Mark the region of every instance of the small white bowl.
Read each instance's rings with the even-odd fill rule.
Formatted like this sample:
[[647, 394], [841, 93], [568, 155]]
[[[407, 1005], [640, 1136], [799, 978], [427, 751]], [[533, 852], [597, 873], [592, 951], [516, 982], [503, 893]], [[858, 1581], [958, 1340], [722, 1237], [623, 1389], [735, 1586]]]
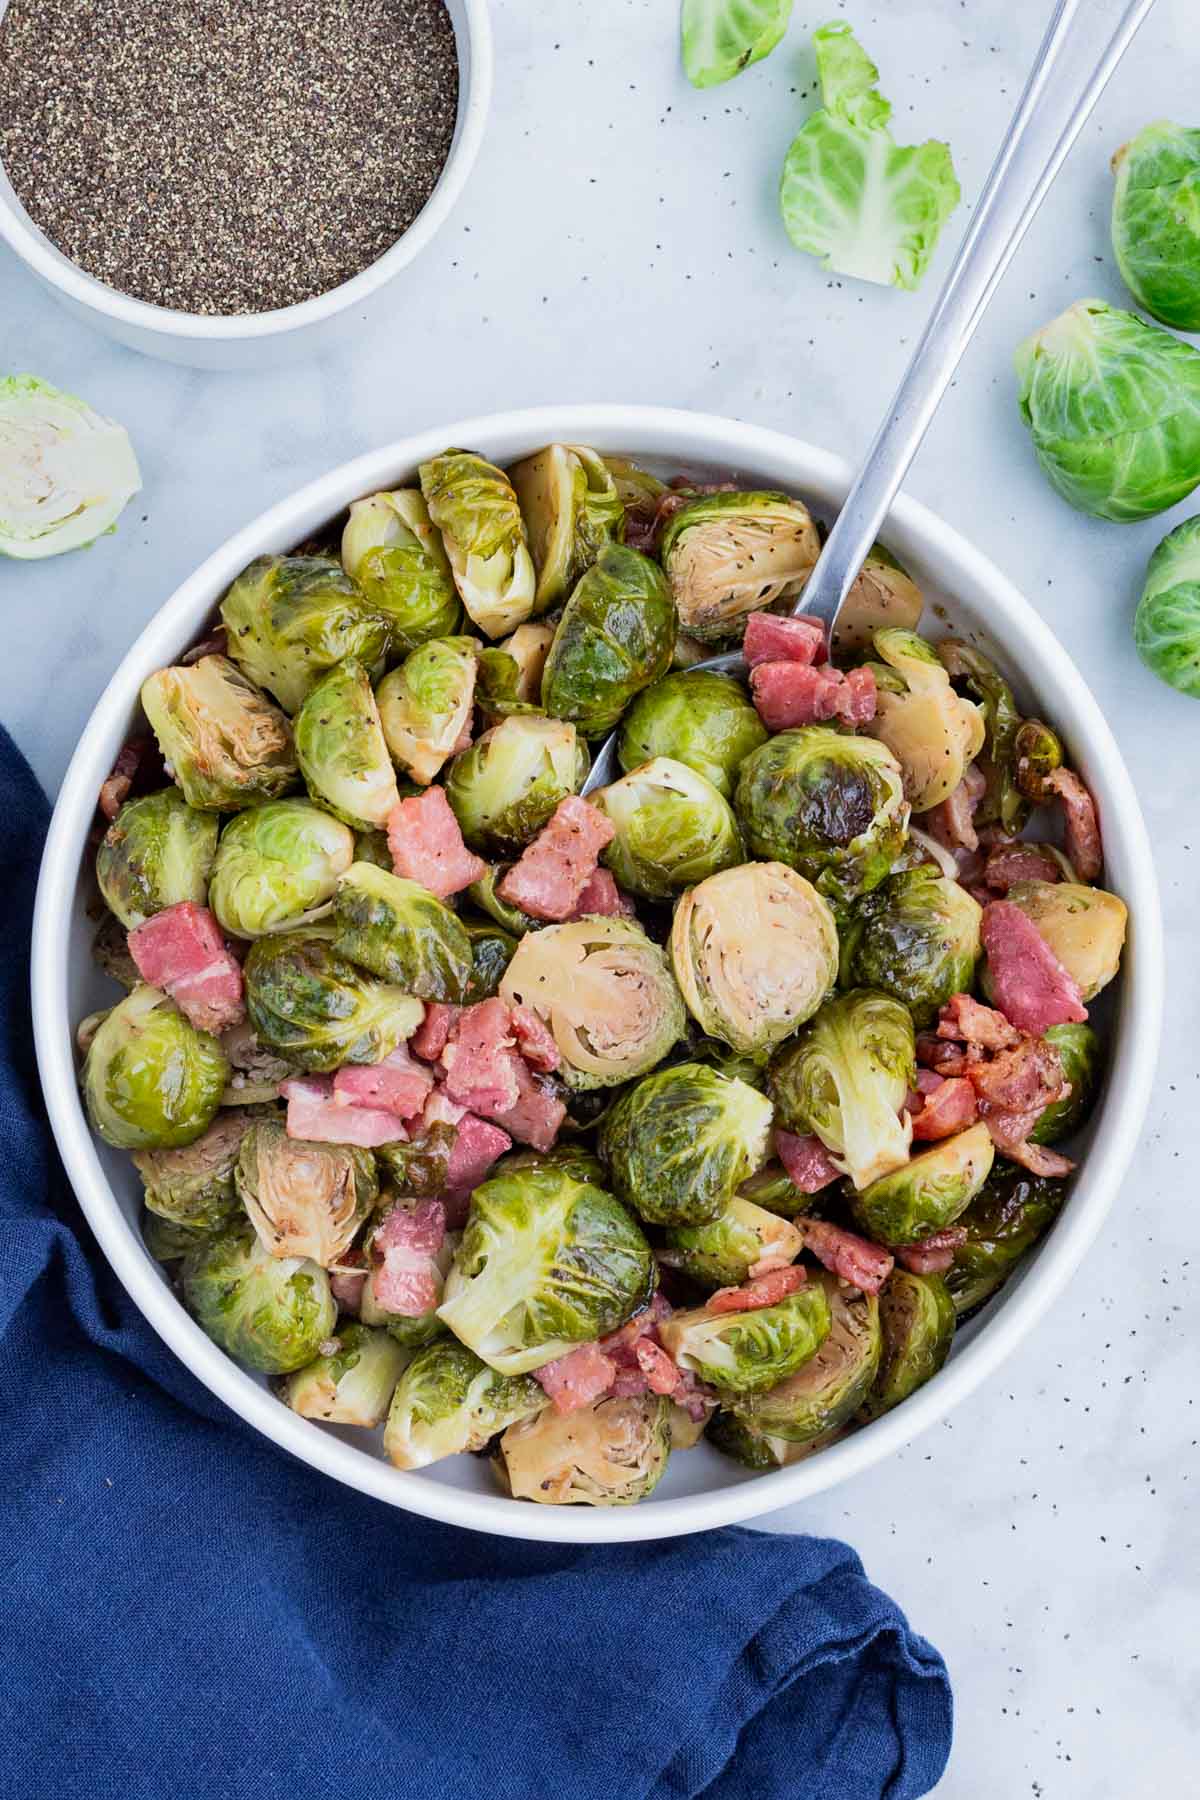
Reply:
[[[367, 268], [333, 289], [297, 304], [267, 312], [212, 317], [151, 305], [97, 280], [63, 255], [29, 217], [0, 164], [0, 236], [63, 305], [83, 321], [135, 350], [176, 363], [209, 369], [263, 368], [319, 353], [361, 325], [365, 304], [377, 311], [381, 292], [424, 249], [452, 212], [474, 164], [483, 136], [493, 85], [493, 42], [488, 0], [444, 0], [455, 34], [459, 72], [458, 111], [449, 155], [427, 202], [403, 236]], [[0, 0], [0, 22], [9, 1]]]
[[33, 940], [33, 1003], [37, 1047], [48, 1110], [66, 1168], [103, 1251], [147, 1319], [202, 1382], [272, 1441], [340, 1480], [402, 1508], [458, 1525], [529, 1539], [586, 1542], [666, 1537], [746, 1519], [803, 1499], [875, 1464], [947, 1413], [993, 1372], [1064, 1289], [1109, 1210], [1138, 1141], [1156, 1064], [1164, 992], [1161, 919], [1149, 843], [1128, 773], [1099, 707], [1051, 631], [996, 568], [926, 507], [898, 499], [883, 538], [921, 583], [929, 603], [926, 623], [973, 635], [1016, 679], [1019, 696], [1060, 729], [1099, 806], [1105, 836], [1107, 880], [1129, 905], [1132, 931], [1112, 1008], [1109, 1076], [1070, 1197], [1053, 1231], [997, 1297], [959, 1333], [946, 1368], [902, 1406], [810, 1459], [776, 1473], [753, 1475], [705, 1445], [675, 1456], [655, 1493], [638, 1506], [610, 1510], [543, 1507], [503, 1498], [481, 1460], [463, 1455], [416, 1474], [389, 1467], [373, 1437], [306, 1421], [277, 1402], [262, 1381], [232, 1363], [191, 1320], [140, 1240], [140, 1183], [128, 1157], [93, 1138], [80, 1103], [72, 1047], [74, 1022], [113, 997], [91, 960], [85, 860], [98, 790], [136, 715], [140, 683], [194, 641], [228, 584], [254, 556], [295, 546], [360, 495], [411, 480], [419, 462], [450, 444], [466, 444], [503, 465], [551, 441], [582, 442], [635, 456], [661, 469], [732, 472], [751, 487], [783, 487], [831, 515], [844, 499], [852, 473], [841, 459], [783, 435], [713, 417], [656, 408], [609, 405], [535, 409], [454, 423], [360, 457], [317, 480], [231, 538], [169, 599], [132, 647], [95, 708], [69, 768], [53, 815], [40, 880]]

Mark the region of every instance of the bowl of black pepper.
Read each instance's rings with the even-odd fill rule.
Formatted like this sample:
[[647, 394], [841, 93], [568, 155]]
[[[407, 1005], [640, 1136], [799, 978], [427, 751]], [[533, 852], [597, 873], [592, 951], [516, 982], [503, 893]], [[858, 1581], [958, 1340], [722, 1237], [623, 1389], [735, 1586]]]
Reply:
[[479, 150], [492, 88], [492, 40], [487, 0], [147, 0], [0, 0], [0, 237], [70, 310], [132, 348], [178, 362], [210, 368], [261, 366], [320, 348], [363, 311], [425, 247], [455, 206]]

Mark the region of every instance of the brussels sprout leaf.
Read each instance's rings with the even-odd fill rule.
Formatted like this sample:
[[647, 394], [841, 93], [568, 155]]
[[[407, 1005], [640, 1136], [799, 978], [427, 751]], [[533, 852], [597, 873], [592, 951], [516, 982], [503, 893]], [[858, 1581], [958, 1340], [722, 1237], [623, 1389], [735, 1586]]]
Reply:
[[697, 89], [724, 83], [774, 50], [787, 28], [793, 0], [683, 0], [681, 28], [682, 52], [685, 73]]

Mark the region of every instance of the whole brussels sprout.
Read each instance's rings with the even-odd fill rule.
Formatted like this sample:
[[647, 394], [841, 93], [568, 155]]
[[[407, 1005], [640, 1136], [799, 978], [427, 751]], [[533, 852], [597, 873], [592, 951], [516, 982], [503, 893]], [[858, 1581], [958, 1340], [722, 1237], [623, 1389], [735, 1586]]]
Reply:
[[617, 833], [602, 855], [622, 888], [650, 899], [668, 900], [685, 887], [745, 862], [745, 849], [733, 810], [719, 791], [687, 765], [660, 756], [590, 796], [591, 802], [611, 820]]
[[672, 516], [662, 537], [660, 551], [683, 630], [705, 641], [742, 635], [747, 613], [798, 593], [814, 566], [820, 549], [818, 532], [804, 503], [775, 492], [719, 492], [689, 501]]
[[844, 1287], [836, 1277], [820, 1271], [812, 1284], [824, 1290], [829, 1309], [831, 1327], [816, 1351], [798, 1370], [774, 1387], [735, 1400], [731, 1408], [740, 1422], [761, 1437], [775, 1437], [791, 1443], [810, 1443], [827, 1438], [852, 1420], [871, 1392], [879, 1370], [882, 1345], [880, 1302], [872, 1295]]
[[489, 919], [468, 914], [460, 919], [471, 949], [472, 968], [464, 998], [469, 1005], [498, 994], [501, 982], [517, 946], [517, 938]]
[[346, 575], [363, 592], [373, 611], [387, 622], [391, 655], [405, 654], [427, 641], [455, 633], [462, 622], [462, 609], [444, 546], [419, 490], [409, 489], [374, 494], [351, 504], [341, 543], [341, 562]]
[[1044, 1109], [1029, 1136], [1030, 1143], [1051, 1144], [1069, 1136], [1081, 1126], [1090, 1112], [1100, 1071], [1101, 1047], [1096, 1033], [1089, 1025], [1081, 1023], [1064, 1023], [1049, 1028], [1044, 1034], [1045, 1040], [1058, 1051], [1065, 1076], [1072, 1086], [1066, 1098], [1052, 1103]]
[[562, 599], [609, 545], [620, 542], [624, 534], [624, 510], [614, 479], [598, 453], [583, 446], [553, 444], [514, 465], [509, 472], [524, 520], [537, 577], [534, 607], [541, 614]]
[[1140, 659], [1154, 674], [1189, 697], [1200, 697], [1200, 515], [1180, 523], [1159, 545], [1149, 561], [1145, 585], [1135, 614], [1134, 641]]
[[703, 1224], [673, 1227], [664, 1234], [665, 1249], [658, 1252], [659, 1263], [679, 1269], [695, 1282], [714, 1287], [742, 1285], [761, 1262], [776, 1268], [794, 1262], [801, 1253], [804, 1241], [801, 1231], [785, 1219], [736, 1194], [714, 1220]]
[[392, 758], [420, 784], [430, 784], [470, 731], [476, 678], [476, 641], [465, 637], [434, 639], [411, 652], [400, 667], [390, 672], [379, 685], [376, 697], [384, 739]]
[[709, 781], [727, 800], [732, 798], [738, 769], [747, 756], [766, 741], [768, 734], [741, 683], [716, 671], [700, 670], [669, 673], [641, 692], [632, 703], [622, 725], [618, 752], [622, 768], [628, 772], [662, 756], [681, 762]]
[[242, 1140], [235, 1170], [237, 1192], [266, 1252], [277, 1258], [310, 1258], [324, 1269], [333, 1266], [348, 1249], [378, 1196], [378, 1182], [371, 1153], [355, 1146], [304, 1141], [289, 1136], [281, 1119], [265, 1118], [252, 1121]]
[[673, 1226], [703, 1225], [720, 1217], [741, 1183], [766, 1160], [772, 1117], [771, 1102], [747, 1084], [724, 1076], [706, 1065], [692, 1062], [658, 1070], [624, 1092], [603, 1121], [599, 1147], [619, 1197], [651, 1224]]
[[455, 1003], [464, 1001], [474, 968], [471, 942], [462, 923], [452, 909], [417, 882], [398, 877], [368, 863], [354, 863], [339, 881], [333, 909], [333, 947], [338, 954], [422, 1000]]
[[871, 989], [856, 989], [827, 1001], [791, 1044], [786, 1045], [772, 1064], [767, 1088], [777, 1110], [776, 1123], [798, 1134], [815, 1133], [857, 1190], [907, 1163], [913, 1125], [902, 1104], [915, 1080], [915, 1040], [911, 1017], [901, 1001]]
[[209, 1232], [220, 1228], [239, 1208], [234, 1174], [242, 1139], [254, 1121], [253, 1115], [238, 1108], [219, 1112], [207, 1130], [190, 1144], [168, 1149], [148, 1149], [135, 1152], [132, 1159], [145, 1185], [144, 1201], [148, 1212], [192, 1232]]
[[889, 876], [882, 885], [860, 899], [842, 936], [842, 976], [847, 985], [875, 988], [893, 995], [908, 1007], [918, 1029], [930, 1025], [951, 995], [972, 990], [980, 946], [981, 908], [964, 887], [927, 866]]
[[1163, 120], [1148, 125], [1118, 150], [1111, 161], [1115, 178], [1111, 227], [1113, 245], [1121, 275], [1140, 307], [1162, 323], [1186, 332], [1200, 332], [1200, 132]]
[[514, 938], [519, 939], [527, 932], [541, 929], [544, 922], [533, 918], [521, 909], [503, 900], [497, 892], [497, 887], [512, 866], [510, 861], [490, 865], [486, 874], [467, 888], [468, 897], [476, 903], [487, 916]]
[[327, 911], [339, 878], [355, 858], [355, 841], [353, 831], [322, 808], [300, 799], [284, 799], [246, 810], [228, 823], [217, 845], [208, 902], [223, 930], [246, 940], [309, 923]]
[[573, 721], [584, 736], [600, 736], [616, 723], [633, 696], [669, 671], [675, 635], [675, 611], [668, 584], [657, 564], [637, 550], [614, 544], [604, 549], [576, 585], [564, 609], [543, 670], [540, 700], [549, 714]]
[[979, 1123], [922, 1151], [903, 1166], [881, 1176], [851, 1197], [851, 1210], [859, 1225], [879, 1242], [894, 1245], [915, 1244], [955, 1223], [983, 1186], [992, 1166], [995, 1150], [986, 1124]]
[[217, 811], [234, 811], [274, 798], [295, 784], [298, 771], [289, 720], [223, 656], [204, 656], [192, 665], [159, 669], [142, 684], [141, 704], [166, 762], [190, 806]]
[[131, 1150], [167, 1149], [191, 1144], [207, 1130], [217, 1110], [230, 1070], [216, 1037], [194, 1028], [162, 992], [142, 983], [105, 1015], [91, 1041], [82, 1070], [83, 1091], [91, 1126], [110, 1145]]
[[872, 653], [875, 631], [894, 628], [915, 632], [923, 611], [923, 598], [919, 588], [905, 569], [882, 545], [876, 544], [865, 560], [839, 612], [831, 637], [831, 652], [839, 663], [853, 662]]
[[534, 612], [536, 580], [517, 497], [507, 476], [483, 457], [453, 448], [421, 465], [419, 472], [422, 492], [432, 521], [440, 530], [458, 591], [471, 620], [489, 639], [501, 638]]
[[609, 1506], [634, 1504], [650, 1495], [665, 1471], [672, 1443], [670, 1402], [651, 1393], [609, 1398], [563, 1415], [549, 1407], [507, 1428], [492, 1463], [500, 1484], [512, 1497], [542, 1504]]
[[252, 946], [244, 966], [247, 1012], [259, 1040], [285, 1054], [298, 1068], [311, 1072], [329, 1072], [346, 1063], [370, 1064], [381, 1061], [417, 1030], [423, 1016], [423, 1004], [404, 990], [371, 977], [336, 952], [327, 933], [315, 928], [260, 938]]
[[269, 1374], [287, 1374], [310, 1363], [333, 1333], [338, 1315], [326, 1271], [308, 1259], [269, 1255], [248, 1220], [237, 1220], [202, 1242], [186, 1256], [182, 1269], [182, 1288], [186, 1305], [202, 1329], [226, 1353], [245, 1366]]
[[356, 1323], [339, 1323], [333, 1349], [291, 1374], [283, 1384], [280, 1393], [286, 1404], [299, 1415], [319, 1421], [373, 1429], [383, 1422], [398, 1381], [408, 1360], [405, 1350], [384, 1332]]
[[825, 1287], [816, 1282], [803, 1286], [775, 1304], [740, 1312], [712, 1311], [707, 1307], [678, 1311], [660, 1323], [659, 1337], [676, 1364], [728, 1395], [747, 1395], [767, 1391], [790, 1376], [818, 1350], [831, 1329], [831, 1310]]
[[983, 652], [962, 640], [948, 639], [937, 644], [937, 655], [953, 681], [975, 701], [983, 717], [985, 733], [982, 761], [979, 766], [985, 776], [986, 788], [973, 813], [976, 825], [998, 823], [1005, 832], [1016, 836], [1025, 826], [1031, 809], [1016, 780], [1016, 738], [1022, 723], [1011, 687]]
[[546, 1163], [493, 1177], [474, 1190], [469, 1218], [447, 1282], [439, 1318], [492, 1367], [508, 1375], [525, 1373], [615, 1329], [648, 1302], [655, 1280], [653, 1257], [644, 1236], [623, 1206], [601, 1187], [577, 1180], [565, 1169]]
[[571, 722], [534, 715], [511, 716], [482, 734], [471, 747], [453, 759], [445, 781], [446, 794], [468, 845], [477, 852], [516, 856], [550, 818], [560, 801], [579, 790], [590, 766], [587, 751]]
[[371, 603], [332, 557], [264, 556], [254, 560], [233, 584], [221, 605], [221, 615], [228, 632], [229, 654], [250, 679], [272, 694], [287, 714], [295, 714], [321, 676], [350, 656], [372, 673], [378, 672], [391, 641], [389, 620]]
[[1018, 1165], [1003, 1160], [996, 1163], [984, 1187], [957, 1222], [968, 1232], [965, 1242], [956, 1249], [954, 1265], [945, 1280], [959, 1317], [973, 1309], [1000, 1287], [1019, 1262], [1050, 1228], [1063, 1204], [1066, 1190], [1063, 1181], [1031, 1174]]
[[950, 1351], [956, 1323], [954, 1303], [943, 1279], [938, 1274], [917, 1274], [897, 1266], [885, 1282], [878, 1301], [883, 1350], [877, 1381], [862, 1405], [859, 1416], [864, 1421], [876, 1419], [907, 1398], [941, 1369]]
[[786, 731], [771, 738], [743, 762], [736, 792], [736, 812], [752, 854], [760, 859], [781, 861], [809, 879], [832, 904], [846, 904], [882, 882], [905, 843], [911, 808], [905, 796], [901, 766], [886, 744], [818, 724]]
[[203, 1229], [186, 1227], [167, 1220], [157, 1214], [148, 1212], [143, 1218], [142, 1233], [145, 1247], [154, 1260], [165, 1265], [177, 1263], [212, 1234]]
[[355, 659], [347, 658], [313, 686], [295, 717], [294, 728], [297, 757], [311, 796], [355, 829], [384, 828], [389, 815], [399, 803], [398, 786], [367, 671]]
[[1200, 481], [1200, 352], [1134, 315], [1093, 299], [1078, 302], [1019, 347], [1016, 357], [1021, 415], [1031, 432], [1035, 453], [1051, 485], [1072, 505], [1092, 515], [1118, 521], [1136, 520], [1163, 511], [1186, 497]]
[[745, 1056], [765, 1056], [813, 1014], [833, 989], [838, 967], [838, 937], [833, 915], [824, 899], [808, 881], [780, 862], [747, 863], [712, 876], [682, 894], [675, 911], [671, 937], [671, 956], [676, 978], [689, 1011], [705, 1031]]
[[1006, 897], [1030, 918], [1055, 955], [1075, 981], [1085, 1002], [1091, 1001], [1117, 974], [1125, 939], [1128, 914], [1125, 904], [1116, 896], [1100, 888], [1072, 882], [1053, 883], [1034, 881], [1015, 883]]
[[159, 911], [187, 900], [203, 906], [217, 843], [218, 819], [213, 813], [190, 807], [179, 788], [172, 786], [127, 802], [109, 827], [97, 851], [95, 866], [98, 886], [111, 912], [130, 930]]
[[899, 675], [903, 686], [894, 692], [890, 683], [879, 682], [875, 715], [862, 729], [891, 749], [903, 771], [904, 793], [916, 813], [927, 811], [949, 797], [961, 782], [966, 769], [984, 748], [986, 731], [983, 712], [969, 700], [959, 696], [951, 686], [948, 674], [930, 645], [913, 632], [891, 629], [875, 633], [875, 650], [885, 666]]
[[562, 1075], [569, 1088], [586, 1089], [620, 1084], [655, 1067], [685, 1032], [686, 1011], [662, 951], [635, 922], [622, 918], [593, 918], [544, 927], [521, 938], [501, 984], [500, 995], [509, 1005], [528, 1005], [549, 1025], [562, 1058]]
[[408, 1470], [420, 1469], [453, 1454], [482, 1450], [498, 1432], [546, 1407], [546, 1394], [531, 1376], [504, 1374], [487, 1365], [466, 1346], [446, 1337], [418, 1350], [399, 1379], [388, 1414], [383, 1437], [384, 1452], [396, 1467]]

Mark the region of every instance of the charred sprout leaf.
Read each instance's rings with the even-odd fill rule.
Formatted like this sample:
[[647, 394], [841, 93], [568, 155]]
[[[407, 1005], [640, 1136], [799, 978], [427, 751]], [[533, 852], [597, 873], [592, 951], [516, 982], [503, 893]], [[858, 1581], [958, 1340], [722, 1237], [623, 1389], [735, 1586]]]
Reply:
[[338, 881], [353, 859], [356, 841], [350, 829], [321, 808], [301, 799], [285, 799], [247, 810], [227, 825], [218, 843], [208, 901], [224, 931], [248, 940], [310, 922], [328, 908]]
[[419, 883], [399, 877], [367, 863], [356, 863], [340, 878], [333, 906], [334, 949], [352, 962], [423, 1000], [456, 1003], [464, 1000], [473, 971], [472, 947], [466, 931], [453, 910]]
[[453, 1454], [482, 1450], [496, 1433], [540, 1410], [546, 1403], [545, 1393], [531, 1376], [498, 1374], [464, 1345], [445, 1337], [417, 1352], [403, 1373], [392, 1400], [384, 1433], [384, 1452], [395, 1466], [407, 1470], [420, 1469]]
[[684, 764], [711, 783], [727, 799], [732, 799], [737, 771], [747, 756], [764, 743], [768, 735], [742, 684], [717, 672], [702, 671], [669, 673], [639, 694], [628, 710], [621, 729], [619, 758], [626, 773], [662, 756]]
[[728, 1394], [740, 1396], [766, 1392], [791, 1375], [817, 1351], [832, 1327], [828, 1295], [820, 1283], [807, 1284], [775, 1304], [742, 1312], [712, 1312], [706, 1307], [676, 1312], [659, 1325], [660, 1339], [678, 1366]]
[[884, 1284], [878, 1303], [884, 1349], [878, 1377], [858, 1416], [865, 1421], [879, 1417], [907, 1398], [941, 1369], [950, 1351], [956, 1323], [954, 1303], [944, 1280], [937, 1274], [916, 1274], [897, 1266]]
[[318, 682], [310, 691], [294, 720], [296, 754], [311, 796], [355, 829], [382, 829], [399, 800], [396, 778], [367, 671], [354, 658], [347, 658]]
[[241, 1111], [219, 1112], [207, 1130], [190, 1144], [170, 1149], [148, 1149], [135, 1152], [132, 1159], [143, 1181], [145, 1206], [151, 1214], [193, 1232], [210, 1232], [223, 1226], [239, 1209], [234, 1173], [242, 1140], [253, 1121], [253, 1115]]
[[651, 1393], [605, 1399], [564, 1415], [547, 1408], [510, 1426], [502, 1437], [493, 1464], [498, 1479], [510, 1496], [543, 1504], [607, 1506], [634, 1504], [652, 1492], [665, 1470], [672, 1443], [670, 1402]]
[[1058, 1051], [1066, 1078], [1072, 1084], [1068, 1097], [1046, 1107], [1029, 1135], [1030, 1141], [1039, 1144], [1052, 1144], [1073, 1134], [1085, 1121], [1091, 1110], [1101, 1065], [1101, 1051], [1098, 1036], [1088, 1024], [1066, 1023], [1050, 1027], [1044, 1035], [1046, 1040]]
[[171, 787], [126, 802], [107, 831], [95, 856], [97, 883], [108, 906], [126, 928], [133, 928], [163, 909], [187, 900], [203, 906], [217, 843], [218, 819], [212, 812], [203, 812], [189, 805], [178, 787]]
[[735, 1194], [716, 1218], [705, 1224], [670, 1227], [663, 1236], [667, 1251], [660, 1253], [660, 1259], [699, 1283], [712, 1287], [742, 1285], [762, 1261], [778, 1268], [795, 1261], [803, 1247], [802, 1233], [785, 1219]]
[[1061, 964], [1074, 979], [1085, 1002], [1092, 1000], [1117, 974], [1125, 941], [1128, 913], [1124, 902], [1106, 890], [1078, 883], [1016, 882], [1006, 896], [1030, 918]]
[[954, 994], [971, 991], [980, 950], [981, 907], [956, 880], [949, 880], [927, 866], [889, 876], [882, 885], [858, 900], [842, 938], [842, 968], [845, 985], [874, 988], [892, 994], [909, 1008], [918, 1029], [932, 1024], [941, 1006]]
[[1156, 676], [1190, 697], [1200, 697], [1200, 515], [1178, 525], [1160, 544], [1150, 559], [1145, 586], [1135, 616], [1134, 641], [1140, 659]]
[[511, 866], [509, 862], [492, 864], [485, 875], [469, 887], [468, 895], [489, 917], [515, 938], [519, 938], [529, 931], [541, 929], [543, 923], [500, 898], [496, 890]]
[[423, 1004], [404, 989], [373, 978], [335, 951], [328, 935], [316, 928], [261, 938], [251, 947], [244, 968], [248, 1017], [256, 1033], [264, 1043], [284, 1053], [299, 1068], [312, 1072], [333, 1071], [344, 1063], [371, 1064], [382, 1060], [415, 1031], [423, 1016]]
[[205, 656], [193, 665], [167, 667], [152, 674], [141, 687], [141, 702], [167, 766], [192, 807], [231, 812], [276, 797], [295, 784], [298, 771], [288, 719], [223, 656]]
[[620, 542], [624, 534], [624, 509], [614, 481], [602, 457], [584, 446], [553, 444], [518, 463], [508, 471], [523, 515], [537, 578], [534, 609], [540, 614], [561, 601], [607, 546]]
[[141, 984], [107, 1014], [92, 1039], [82, 1070], [83, 1093], [93, 1128], [110, 1145], [131, 1150], [168, 1149], [190, 1144], [204, 1133], [214, 1117], [228, 1077], [228, 1065], [216, 1038], [191, 1026], [170, 1000], [156, 988]]
[[718, 1218], [731, 1201], [739, 1185], [766, 1160], [772, 1116], [771, 1103], [755, 1089], [694, 1061], [659, 1070], [624, 1092], [601, 1125], [600, 1154], [609, 1167], [616, 1194], [650, 1224], [672, 1226], [702, 1225]]
[[1060, 1210], [1066, 1194], [1063, 1181], [1030, 1174], [1014, 1163], [998, 1161], [983, 1189], [957, 1222], [967, 1230], [967, 1240], [956, 1250], [954, 1266], [945, 1279], [959, 1319], [973, 1311], [1002, 1286], [1019, 1261], [1046, 1233]]
[[376, 1153], [377, 1159], [400, 1194], [417, 1198], [434, 1196], [442, 1192], [447, 1184], [450, 1155], [457, 1135], [456, 1127], [436, 1121], [409, 1141], [397, 1141], [382, 1145]]
[[1112, 215], [1112, 241], [1121, 275], [1140, 307], [1164, 324], [1188, 332], [1200, 332], [1200, 132], [1165, 120], [1147, 125], [1113, 157], [1115, 181]]
[[683, 0], [681, 32], [683, 65], [691, 85], [701, 89], [723, 83], [769, 54], [784, 35], [791, 12], [793, 0]]
[[984, 1185], [993, 1163], [994, 1149], [986, 1124], [980, 1123], [913, 1156], [908, 1163], [880, 1176], [851, 1198], [851, 1210], [860, 1226], [881, 1244], [915, 1244], [955, 1223]]
[[331, 557], [267, 556], [258, 558], [238, 577], [222, 602], [221, 615], [228, 632], [229, 654], [248, 678], [272, 694], [288, 715], [296, 713], [321, 676], [350, 656], [374, 675], [391, 643], [389, 622]]
[[867, 557], [844, 602], [832, 634], [831, 647], [834, 658], [840, 662], [850, 662], [872, 653], [875, 631], [893, 628], [915, 631], [923, 613], [923, 597], [916, 583], [898, 561], [881, 545], [877, 544]]
[[27, 373], [0, 379], [0, 556], [33, 561], [87, 546], [113, 529], [127, 502], [141, 487], [140, 469], [128, 435], [121, 425], [95, 412], [87, 403]]
[[530, 715], [509, 717], [487, 731], [451, 763], [445, 784], [447, 797], [469, 846], [477, 852], [516, 856], [535, 836], [562, 800], [580, 789], [589, 765], [588, 754], [572, 722]]
[[604, 549], [575, 586], [561, 617], [542, 673], [541, 702], [550, 715], [572, 720], [584, 737], [600, 736], [616, 723], [633, 696], [669, 671], [675, 636], [675, 611], [668, 584], [657, 564], [638, 551], [615, 543]]
[[859, 1189], [907, 1163], [912, 1121], [901, 1109], [915, 1077], [915, 1042], [911, 1017], [902, 1003], [887, 994], [859, 988], [828, 1001], [792, 1042], [777, 1055], [770, 1070], [769, 1092], [776, 1108], [776, 1123], [798, 1134], [815, 1133], [836, 1163]]
[[985, 744], [985, 721], [980, 708], [954, 692], [947, 673], [930, 645], [913, 632], [891, 629], [875, 633], [875, 652], [904, 682], [900, 694], [879, 683], [875, 716], [863, 729], [891, 749], [903, 770], [904, 792], [915, 812], [924, 812], [950, 797]]
[[977, 704], [983, 715], [985, 730], [983, 770], [987, 785], [973, 816], [978, 825], [998, 823], [1006, 833], [1019, 834], [1028, 819], [1029, 805], [1017, 786], [1015, 738], [1022, 721], [1011, 688], [984, 653], [962, 640], [948, 639], [936, 645], [937, 653], [953, 682]]
[[237, 1192], [266, 1252], [276, 1258], [308, 1257], [324, 1268], [334, 1266], [348, 1249], [377, 1198], [378, 1185], [372, 1153], [353, 1146], [328, 1143], [312, 1143], [289, 1136], [281, 1120], [268, 1118], [253, 1120], [241, 1141], [236, 1168]]
[[460, 920], [471, 948], [472, 968], [465, 995], [468, 1005], [497, 995], [505, 972], [517, 947], [517, 938], [488, 919], [466, 915]]
[[399, 1379], [408, 1361], [405, 1351], [384, 1332], [351, 1322], [339, 1323], [336, 1337], [329, 1341], [336, 1347], [290, 1375], [282, 1386], [282, 1397], [290, 1408], [302, 1416], [319, 1421], [373, 1429], [383, 1422]]
[[681, 630], [705, 641], [742, 636], [747, 613], [798, 593], [814, 566], [820, 547], [815, 525], [804, 503], [776, 492], [719, 492], [690, 501], [672, 516], [661, 539], [661, 559], [670, 583]]
[[401, 666], [387, 674], [379, 686], [376, 698], [384, 738], [391, 757], [421, 785], [431, 783], [470, 732], [476, 680], [476, 640], [464, 637], [434, 639], [409, 654]]
[[611, 820], [617, 833], [602, 855], [622, 889], [650, 899], [667, 900], [694, 883], [745, 863], [745, 850], [735, 815], [728, 801], [712, 784], [685, 764], [659, 756], [592, 795], [591, 802]]
[[456, 585], [470, 619], [490, 639], [500, 638], [531, 616], [535, 606], [535, 573], [516, 494], [505, 473], [471, 452], [452, 449], [420, 466], [421, 489], [432, 520], [441, 533]]
[[459, 629], [463, 611], [443, 544], [419, 489], [377, 493], [351, 504], [341, 543], [341, 561], [347, 577], [361, 589], [375, 613], [387, 622], [391, 655], [401, 655], [432, 639], [447, 636]]
[[880, 1304], [875, 1297], [844, 1286], [835, 1277], [823, 1272], [817, 1274], [812, 1286], [823, 1290], [829, 1307], [830, 1329], [812, 1356], [797, 1371], [766, 1391], [752, 1393], [734, 1403], [733, 1411], [742, 1424], [760, 1437], [774, 1437], [793, 1444], [821, 1441], [851, 1421], [870, 1393], [879, 1369], [882, 1342]]
[[250, 1368], [269, 1374], [287, 1374], [311, 1362], [334, 1331], [337, 1313], [325, 1270], [309, 1259], [272, 1256], [266, 1251], [248, 1220], [238, 1220], [199, 1244], [185, 1259], [182, 1272], [183, 1295], [189, 1310], [206, 1334], [231, 1357]]

